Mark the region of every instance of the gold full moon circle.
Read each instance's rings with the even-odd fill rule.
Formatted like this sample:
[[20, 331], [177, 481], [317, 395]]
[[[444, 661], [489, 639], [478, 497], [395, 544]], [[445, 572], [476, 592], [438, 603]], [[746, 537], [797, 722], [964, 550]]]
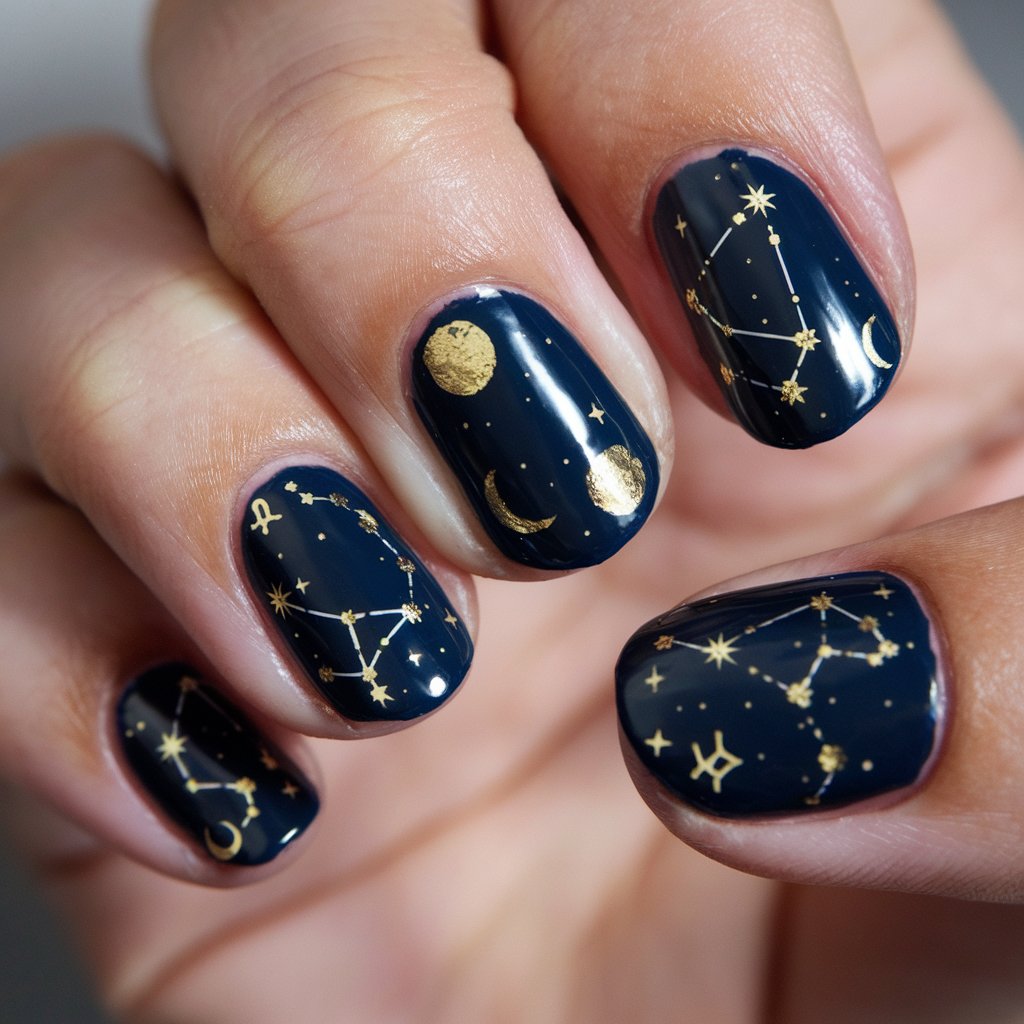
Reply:
[[229, 861], [237, 855], [242, 846], [243, 838], [240, 830], [229, 821], [221, 820], [217, 824], [228, 831], [232, 837], [231, 844], [225, 847], [214, 842], [210, 829], [205, 827], [203, 834], [206, 846], [213, 857], [220, 861]]
[[612, 515], [623, 516], [634, 512], [644, 497], [646, 485], [646, 476], [641, 462], [622, 445], [613, 445], [595, 457], [591, 462], [586, 478], [586, 484], [589, 496], [594, 505]]
[[456, 320], [435, 329], [424, 347], [423, 360], [432, 377], [439, 387], [452, 394], [465, 397], [478, 393], [490, 382], [496, 365], [496, 353], [488, 334], [472, 322]]

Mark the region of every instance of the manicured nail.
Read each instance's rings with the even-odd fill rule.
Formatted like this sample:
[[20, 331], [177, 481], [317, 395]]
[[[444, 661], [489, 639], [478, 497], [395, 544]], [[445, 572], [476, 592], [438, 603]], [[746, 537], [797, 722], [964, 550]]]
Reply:
[[439, 583], [385, 521], [363, 492], [333, 470], [316, 467], [288, 467], [255, 491], [250, 498], [241, 530], [243, 556], [252, 587], [284, 642], [320, 693], [341, 715], [356, 721], [410, 720], [432, 711], [450, 697], [468, 671], [474, 645]]
[[144, 673], [128, 686], [117, 707], [118, 730], [126, 759], [145, 788], [164, 811], [188, 833], [215, 860], [236, 865], [258, 865], [271, 861], [307, 828], [320, 807], [313, 787], [289, 758], [263, 738], [242, 714], [185, 664], [163, 664]]
[[519, 294], [480, 287], [448, 304], [430, 320], [413, 353], [411, 379], [413, 401], [427, 429], [456, 475], [487, 532], [502, 553], [521, 564], [544, 569], [572, 569], [596, 564], [610, 557], [638, 531], [650, 513], [658, 488], [657, 458], [650, 441], [621, 397], [572, 335], [539, 304]]
[[805, 448], [840, 435], [860, 419], [881, 399], [893, 379], [901, 353], [900, 339], [890, 311], [823, 202], [801, 178], [771, 160], [734, 148], [683, 167], [665, 182], [657, 198], [653, 222], [654, 235], [671, 280], [689, 318], [703, 356], [740, 424], [759, 440], [778, 447]]
[[785, 814], [845, 805], [909, 786], [919, 779], [935, 746], [940, 695], [928, 621], [909, 586], [887, 573], [870, 572], [824, 577], [735, 592], [681, 607], [645, 625], [626, 645], [617, 668], [617, 696], [621, 725], [635, 753], [658, 780], [679, 797], [707, 813], [727, 817]]

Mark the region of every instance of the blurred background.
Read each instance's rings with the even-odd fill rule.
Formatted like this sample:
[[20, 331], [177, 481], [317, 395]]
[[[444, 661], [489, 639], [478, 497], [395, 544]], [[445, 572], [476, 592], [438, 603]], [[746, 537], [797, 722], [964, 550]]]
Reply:
[[[150, 0], [7, 0], [0, 37], [0, 150], [54, 132], [85, 128], [107, 128], [126, 134], [158, 153], [160, 144], [149, 110], [142, 58]], [[98, 1024], [109, 1019], [96, 1007], [86, 975], [30, 877], [9, 848], [0, 823], [0, 1024]], [[1024, 130], [1024, 0], [942, 0], [970, 50], [1020, 126]]]

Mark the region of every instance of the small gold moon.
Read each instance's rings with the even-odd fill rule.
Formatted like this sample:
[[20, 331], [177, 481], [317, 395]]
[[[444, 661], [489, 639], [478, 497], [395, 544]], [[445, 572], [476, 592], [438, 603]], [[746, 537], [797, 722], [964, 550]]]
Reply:
[[893, 364], [882, 359], [874, 346], [872, 335], [873, 324], [876, 320], [876, 316], [872, 314], [862, 328], [862, 346], [866, 355], [873, 364], [882, 369], [891, 369]]
[[646, 485], [646, 476], [641, 462], [622, 445], [614, 445], [602, 452], [592, 460], [586, 479], [588, 493], [594, 505], [612, 515], [620, 516], [632, 514], [643, 499]]
[[423, 360], [432, 377], [439, 387], [452, 394], [465, 397], [478, 393], [490, 382], [496, 365], [496, 353], [489, 336], [478, 326], [468, 321], [456, 320], [436, 329], [428, 340], [424, 349]]
[[484, 491], [486, 500], [492, 512], [502, 525], [516, 532], [523, 534], [532, 534], [550, 527], [558, 516], [553, 516], [548, 518], [537, 520], [524, 519], [511, 511], [498, 492], [495, 482], [496, 471], [492, 470], [487, 473], [484, 482]]
[[228, 847], [221, 846], [214, 842], [209, 828], [204, 828], [204, 841], [209, 852], [219, 861], [228, 861], [234, 858], [241, 849], [243, 838], [240, 830], [230, 821], [220, 820], [217, 825], [226, 829], [232, 836], [232, 841]]

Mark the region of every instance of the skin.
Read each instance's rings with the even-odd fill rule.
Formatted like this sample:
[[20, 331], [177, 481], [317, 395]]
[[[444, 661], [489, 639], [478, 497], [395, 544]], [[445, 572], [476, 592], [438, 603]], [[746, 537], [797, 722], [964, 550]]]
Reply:
[[[580, 243], [559, 249], [562, 226], [540, 200], [532, 210], [556, 256], [539, 262], [531, 223], [502, 247], [480, 227], [477, 256], [496, 273], [511, 259], [530, 266], [535, 290], [561, 296], [570, 322], [594, 295], [625, 354], [586, 331], [668, 456], [673, 430], [680, 452], [657, 514], [627, 550], [594, 571], [537, 584], [478, 580], [474, 615], [468, 572], [519, 576], [488, 552], [450, 482], [427, 485], [436, 468], [402, 409], [395, 360], [374, 357], [368, 338], [401, 338], [428, 292], [441, 295], [467, 253], [442, 250], [430, 268], [391, 277], [369, 273], [340, 320], [308, 313], [340, 310], [303, 272], [296, 253], [323, 251], [342, 275], [362, 256], [326, 246], [323, 222], [230, 187], [244, 172], [272, 197], [277, 164], [256, 146], [219, 147], [203, 135], [231, 127], [197, 115], [210, 90], [203, 49], [232, 38], [230, 20], [196, 46], [193, 86], [176, 51], [189, 11], [185, 2], [164, 5], [154, 41], [154, 78], [178, 163], [205, 216], [216, 258], [181, 199], [137, 157], [111, 142], [65, 142], [12, 159], [0, 177], [0, 297], [14, 337], [50, 338], [38, 319], [41, 269], [79, 310], [97, 238], [141, 301], [119, 304], [112, 331], [101, 300], [73, 364], [15, 345], [4, 366], [20, 368], [21, 397], [5, 396], [3, 443], [28, 470], [6, 478], [0, 491], [0, 593], [7, 595], [0, 640], [11, 653], [0, 708], [0, 767], [13, 784], [9, 818], [80, 938], [107, 1001], [129, 1020], [710, 1020], [728, 1022], [1007, 1020], [1021, 1006], [1021, 774], [1016, 753], [1024, 716], [1016, 668], [1020, 517], [1019, 342], [1014, 316], [1024, 223], [1018, 200], [1024, 176], [1018, 142], [930, 6], [920, 2], [840, 4], [839, 13], [885, 160], [881, 163], [834, 42], [823, 54], [852, 147], [826, 160], [794, 111], [763, 118], [755, 134], [796, 150], [836, 207], [907, 329], [915, 309], [908, 250], [884, 171], [891, 172], [918, 262], [915, 353], [886, 401], [850, 434], [818, 450], [786, 454], [757, 446], [706, 406], [718, 400], [686, 357], [673, 357], [665, 391], [637, 329], [585, 268], [572, 277]], [[411, 730], [358, 743], [310, 742], [324, 804], [317, 834], [258, 886], [214, 892], [180, 879], [232, 886], [252, 878], [204, 864], [148, 810], [97, 737], [121, 681], [148, 658], [171, 654], [198, 658], [278, 734], [346, 735], [274, 660], [232, 571], [226, 532], [243, 481], [273, 454], [328, 452], [387, 494], [389, 513], [432, 559], [481, 631], [471, 685], [443, 712]], [[618, 758], [609, 669], [632, 628], [693, 592], [870, 566], [901, 570], [918, 583], [945, 643], [956, 714], [933, 778], [901, 804], [830, 819], [726, 827], [671, 805], [646, 777], [636, 781], [669, 830], [638, 799]], [[594, 159], [581, 171], [556, 147], [557, 113], [580, 101], [544, 79], [565, 39], [576, 39], [596, 78], [609, 54], [585, 33], [589, 5], [515, 4], [502, 8], [509, 66], [523, 80], [526, 127], [578, 204], [658, 353], [678, 325], [642, 249], [643, 190], [586, 129]], [[75, 383], [161, 366], [127, 336], [174, 343], [186, 450], [198, 451], [223, 426], [230, 447], [187, 466], [162, 461], [161, 405], [117, 401]], [[709, 140], [728, 101], [731, 50], [711, 45], [710, 66], [687, 64], [700, 123], [649, 119], [657, 139], [642, 170], [652, 178], [683, 137]], [[217, 338], [246, 347], [270, 441], [230, 411], [232, 361], [209, 355], [211, 311], [224, 319]], [[135, 443], [123, 420], [134, 424], [164, 486], [127, 496], [104, 481]], [[827, 9], [809, 3], [791, 12], [808, 40], [834, 29]], [[356, 404], [338, 364], [351, 367], [374, 398]], [[401, 164], [367, 187], [370, 198], [402, 185]], [[119, 232], [108, 225], [129, 196], [140, 220]], [[180, 524], [168, 543], [145, 525], [162, 515]], [[848, 189], [850, 152], [869, 182]], [[269, 322], [221, 266], [258, 294]], [[302, 184], [315, 192], [320, 163], [310, 158]], [[668, 83], [642, 80], [641, 95], [665, 96]], [[223, 403], [207, 401], [211, 379], [222, 384]], [[104, 348], [139, 363], [102, 363]], [[539, 181], [535, 164], [520, 156], [526, 181]], [[159, 289], [138, 291], [162, 265]]]

